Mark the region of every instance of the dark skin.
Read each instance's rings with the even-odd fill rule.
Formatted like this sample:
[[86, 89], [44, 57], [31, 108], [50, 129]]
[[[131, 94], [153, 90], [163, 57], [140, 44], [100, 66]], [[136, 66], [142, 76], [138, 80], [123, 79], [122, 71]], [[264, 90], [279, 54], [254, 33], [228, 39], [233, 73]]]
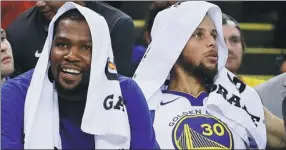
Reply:
[[91, 63], [92, 49], [92, 43], [89, 26], [86, 21], [73, 20], [67, 19], [61, 20], [56, 28], [55, 35], [52, 43], [50, 60], [51, 64], [51, 72], [56, 84], [57, 91], [60, 99], [70, 101], [85, 101], [86, 99], [87, 92], [89, 80], [89, 75]]

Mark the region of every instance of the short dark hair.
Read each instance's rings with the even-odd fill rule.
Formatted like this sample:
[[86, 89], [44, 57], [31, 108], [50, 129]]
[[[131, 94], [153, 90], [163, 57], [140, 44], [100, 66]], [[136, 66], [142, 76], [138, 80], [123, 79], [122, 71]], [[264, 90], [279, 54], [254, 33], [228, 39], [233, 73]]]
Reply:
[[53, 33], [53, 37], [55, 36], [56, 30], [60, 21], [63, 20], [68, 19], [76, 21], [86, 21], [85, 17], [80, 13], [78, 9], [72, 9], [68, 11], [67, 11], [64, 13], [55, 21], [54, 26]]
[[238, 21], [237, 21], [232, 17], [228, 15], [223, 13], [222, 16], [222, 23], [223, 25], [228, 24], [230, 24], [227, 22], [232, 21], [233, 24], [234, 22], [234, 26], [240, 31], [241, 37], [241, 41], [243, 49], [243, 51], [245, 51], [246, 45], [243, 34], [239, 25]]
[[169, 7], [173, 4], [173, 2], [167, 1], [156, 1], [155, 3], [154, 1], [148, 9], [147, 15], [145, 19], [145, 25], [144, 30], [149, 32], [150, 35], [151, 31], [153, 24], [155, 18], [158, 13], [163, 10]]

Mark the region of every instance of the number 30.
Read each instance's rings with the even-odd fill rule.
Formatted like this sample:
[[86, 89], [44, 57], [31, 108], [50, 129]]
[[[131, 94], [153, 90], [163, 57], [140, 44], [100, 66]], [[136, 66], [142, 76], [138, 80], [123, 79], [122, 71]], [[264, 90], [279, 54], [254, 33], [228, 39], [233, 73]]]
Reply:
[[221, 124], [217, 123], [216, 123], [212, 126], [209, 124], [203, 124], [200, 126], [204, 129], [203, 134], [203, 135], [208, 136], [212, 136], [214, 132], [217, 136], [223, 136], [225, 131], [224, 130], [223, 126]]

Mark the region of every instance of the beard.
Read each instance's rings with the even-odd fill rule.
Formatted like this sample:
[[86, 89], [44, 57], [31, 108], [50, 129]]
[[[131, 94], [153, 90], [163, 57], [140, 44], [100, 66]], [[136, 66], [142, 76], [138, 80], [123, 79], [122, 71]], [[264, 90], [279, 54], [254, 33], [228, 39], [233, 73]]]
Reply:
[[75, 87], [71, 88], [67, 88], [63, 87], [61, 83], [56, 79], [54, 79], [52, 74], [50, 70], [49, 72], [49, 76], [50, 80], [54, 80], [55, 84], [55, 87], [59, 96], [65, 99], [70, 99], [72, 101], [81, 101], [86, 100], [87, 93], [89, 84], [90, 76], [90, 70], [86, 70], [88, 71], [83, 72], [83, 75], [81, 80]]
[[203, 80], [202, 81], [206, 82], [207, 81], [213, 81], [213, 79], [217, 74], [218, 72], [217, 63], [215, 68], [211, 69], [207, 67], [201, 62], [200, 61], [199, 65], [195, 65], [195, 63], [191, 61], [191, 62], [185, 59], [184, 59], [182, 55], [180, 55], [179, 60], [179, 62], [186, 71], [190, 74], [194, 75], [194, 76], [199, 78]]

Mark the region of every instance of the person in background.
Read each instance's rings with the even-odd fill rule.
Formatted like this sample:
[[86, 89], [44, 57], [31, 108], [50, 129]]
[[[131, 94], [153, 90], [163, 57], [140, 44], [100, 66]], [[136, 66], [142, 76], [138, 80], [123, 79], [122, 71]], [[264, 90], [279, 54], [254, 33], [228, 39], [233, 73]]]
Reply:
[[31, 7], [35, 5], [36, 2], [34, 1], [1, 1], [1, 27], [5, 30], [10, 23], [20, 14]]
[[283, 73], [279, 75], [274, 77], [263, 83], [253, 88], [257, 91], [257, 92], [261, 98], [265, 107], [269, 109], [273, 114], [282, 119], [283, 119], [282, 110], [282, 103], [284, 99], [286, 96], [286, 73]]
[[[23, 73], [35, 67], [35, 66], [43, 48], [45, 40], [47, 36], [48, 25], [51, 20], [56, 13], [59, 8], [66, 2], [64, 1], [37, 1], [35, 6], [27, 10], [18, 16], [7, 28], [7, 38], [10, 42], [14, 50], [13, 52], [15, 61], [15, 68], [19, 74]], [[126, 76], [132, 76], [133, 74], [131, 67], [131, 62], [132, 50], [134, 43], [135, 29], [132, 18], [123, 12], [103, 2], [95, 1], [73, 1], [76, 3], [86, 7], [100, 14], [105, 18], [107, 22], [109, 27], [113, 50], [115, 58], [115, 62], [119, 73]]]
[[[232, 73], [237, 74], [243, 60], [243, 56], [246, 48], [246, 43], [245, 43], [243, 35], [238, 22], [232, 17], [226, 14], [223, 14], [223, 32], [225, 41], [229, 51], [228, 60], [227, 58], [226, 68], [232, 72]], [[248, 85], [253, 87], [260, 84], [264, 82], [264, 80], [243, 76], [239, 76], [240, 79]]]
[[6, 37], [5, 29], [4, 31], [1, 27], [1, 83], [0, 85], [2, 85], [14, 71], [14, 62], [13, 58], [12, 49], [10, 44]]

